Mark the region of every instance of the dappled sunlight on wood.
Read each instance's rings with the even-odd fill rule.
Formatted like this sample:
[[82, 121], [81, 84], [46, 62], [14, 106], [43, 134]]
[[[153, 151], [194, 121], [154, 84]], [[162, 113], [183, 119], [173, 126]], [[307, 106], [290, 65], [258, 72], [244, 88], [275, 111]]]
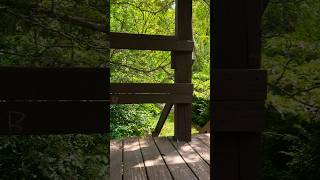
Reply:
[[192, 136], [192, 141], [188, 143], [174, 140], [172, 137], [156, 137], [134, 138], [119, 140], [111, 140], [111, 177], [123, 177], [124, 180], [129, 179], [189, 179], [193, 180], [200, 179], [210, 179], [210, 145], [208, 144], [210, 140], [210, 135], [204, 134]]

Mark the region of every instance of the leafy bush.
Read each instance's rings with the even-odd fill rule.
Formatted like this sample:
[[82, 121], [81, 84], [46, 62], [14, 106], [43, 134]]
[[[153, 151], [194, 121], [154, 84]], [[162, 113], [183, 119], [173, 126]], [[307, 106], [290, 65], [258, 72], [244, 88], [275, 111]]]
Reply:
[[117, 138], [133, 136], [142, 136], [146, 134], [151, 132], [153, 126], [151, 126], [152, 123], [151, 118], [152, 120], [152, 115], [156, 113], [156, 111], [154, 107], [146, 105], [112, 105], [110, 108], [110, 119], [111, 137], [113, 138]]
[[192, 111], [192, 121], [197, 125], [200, 127], [202, 127], [208, 122], [209, 118], [209, 108], [210, 100], [206, 99], [202, 97], [193, 96]]
[[319, 139], [320, 141], [320, 132], [319, 134], [320, 123], [318, 120], [310, 121], [306, 115], [302, 113], [285, 111], [281, 112], [277, 111], [272, 105], [268, 105], [267, 112], [267, 126], [264, 132], [263, 141], [264, 164], [263, 168], [264, 170], [263, 175], [265, 180], [313, 180], [320, 179], [320, 156], [318, 152], [320, 152]]
[[8, 137], [4, 136], [0, 137], [0, 167], [1, 171], [0, 175], [0, 179], [67, 179], [105, 179], [109, 176], [107, 175], [108, 167], [108, 154], [109, 146], [108, 135], [97, 134], [95, 135], [59, 135], [37, 136], [12, 136]]

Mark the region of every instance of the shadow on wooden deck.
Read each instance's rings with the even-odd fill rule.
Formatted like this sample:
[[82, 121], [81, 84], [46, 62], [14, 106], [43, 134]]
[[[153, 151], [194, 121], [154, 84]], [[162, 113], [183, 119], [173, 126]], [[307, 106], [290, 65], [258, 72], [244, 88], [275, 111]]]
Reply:
[[192, 141], [188, 143], [176, 141], [171, 137], [156, 137], [134, 138], [119, 140], [112, 140], [110, 144], [110, 161], [111, 165], [110, 172], [111, 180], [159, 180], [168, 180], [172, 179], [183, 180], [191, 180], [196, 179], [205, 180], [210, 179], [210, 134], [201, 134], [192, 137]]

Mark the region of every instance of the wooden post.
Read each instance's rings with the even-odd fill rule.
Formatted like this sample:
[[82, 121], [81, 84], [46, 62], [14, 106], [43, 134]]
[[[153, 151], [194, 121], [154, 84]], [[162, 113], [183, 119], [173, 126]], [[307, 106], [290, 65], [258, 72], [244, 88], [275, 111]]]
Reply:
[[[192, 0], [176, 0], [175, 3], [176, 10], [175, 35], [178, 40], [186, 40], [193, 41], [192, 34]], [[186, 141], [191, 141], [191, 122], [192, 114], [191, 103], [186, 104], [174, 104], [174, 136], [177, 140]], [[172, 68], [175, 69], [175, 75], [174, 79], [176, 83], [191, 83], [192, 75], [192, 51], [183, 52], [181, 51], [173, 51], [172, 54]]]
[[[211, 143], [213, 150], [211, 156], [211, 172], [213, 179], [252, 180], [257, 180], [261, 179], [260, 156], [260, 143], [264, 114], [264, 102], [266, 91], [266, 74], [264, 70], [260, 70], [260, 38], [261, 0], [216, 0], [211, 6], [211, 24], [213, 25], [211, 45], [212, 49], [211, 54], [211, 115], [212, 119], [211, 128], [213, 135], [211, 139]], [[244, 83], [232, 83], [232, 79], [227, 83], [222, 79], [228, 74], [232, 78], [237, 76]], [[253, 92], [262, 91], [257, 93], [251, 94], [246, 93], [245, 89], [253, 89], [258, 86], [261, 86], [261, 80], [263, 87]], [[239, 87], [238, 84], [248, 84], [247, 87]], [[251, 82], [244, 82], [247, 76]], [[257, 72], [248, 76], [248, 72]], [[224, 99], [220, 97], [222, 94]]]

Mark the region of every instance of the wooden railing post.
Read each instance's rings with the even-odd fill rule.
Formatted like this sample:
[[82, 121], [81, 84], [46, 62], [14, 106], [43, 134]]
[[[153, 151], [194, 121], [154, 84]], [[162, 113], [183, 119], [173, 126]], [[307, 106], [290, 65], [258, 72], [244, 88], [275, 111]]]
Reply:
[[261, 179], [261, 152], [260, 148], [261, 140], [261, 134], [264, 118], [264, 103], [266, 96], [266, 71], [260, 69], [260, 41], [261, 43], [260, 25], [262, 9], [261, 0], [215, 0], [211, 5], [212, 34], [211, 57], [211, 115], [212, 119], [211, 128], [213, 135], [211, 139], [211, 144], [213, 148], [211, 156], [211, 172], [213, 179], [218, 180], [224, 179], [241, 180], [257, 180]]
[[[177, 40], [186, 40], [193, 41], [192, 34], [192, 0], [175, 0], [176, 13], [175, 32]], [[174, 136], [177, 140], [186, 141], [191, 141], [191, 122], [192, 114], [191, 103], [186, 104], [175, 104], [174, 109]], [[174, 79], [176, 83], [191, 83], [192, 75], [192, 51], [183, 52], [179, 51], [172, 51], [172, 68], [175, 69], [175, 75]]]

